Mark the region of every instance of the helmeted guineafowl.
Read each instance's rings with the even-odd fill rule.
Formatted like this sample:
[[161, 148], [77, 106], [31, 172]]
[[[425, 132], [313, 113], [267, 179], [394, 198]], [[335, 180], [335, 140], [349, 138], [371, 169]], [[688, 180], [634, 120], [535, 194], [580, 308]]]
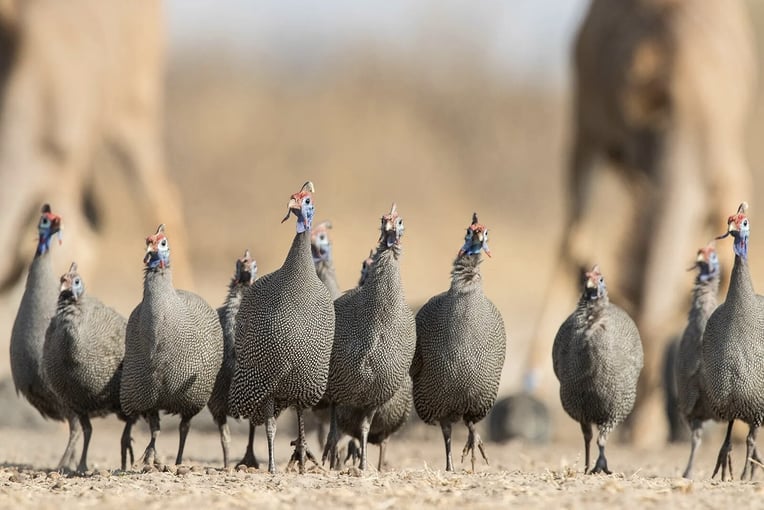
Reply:
[[561, 325], [554, 340], [553, 349], [553, 369], [560, 383], [560, 398], [564, 409], [572, 418], [580, 423], [585, 445], [585, 472], [589, 471], [592, 424], [599, 428], [598, 441], [599, 455], [591, 473], [603, 472], [610, 475], [605, 454], [605, 447], [609, 433], [628, 416], [634, 405], [639, 375], [643, 365], [643, 351], [640, 336], [635, 323], [624, 310], [609, 301], [605, 280], [597, 265], [585, 275], [584, 291], [575, 310]]
[[712, 477], [722, 468], [722, 479], [726, 478], [728, 468], [731, 478], [731, 433], [734, 420], [739, 419], [749, 425], [745, 466], [741, 476], [744, 480], [749, 469], [752, 478], [756, 465], [762, 465], [756, 449], [757, 430], [764, 420], [764, 325], [764, 297], [755, 294], [752, 283], [748, 263], [748, 248], [750, 229], [746, 203], [742, 203], [736, 213], [728, 218], [727, 231], [721, 238], [732, 235], [735, 257], [726, 300], [716, 308], [709, 318], [703, 335], [701, 376], [711, 410], [718, 419], [728, 422], [727, 434], [720, 451]]
[[329, 375], [325, 398], [332, 407], [332, 418], [322, 460], [329, 458], [332, 468], [338, 465], [338, 443], [340, 435], [336, 417], [337, 405], [359, 409], [363, 416], [361, 422], [361, 450], [360, 469], [367, 469], [367, 441], [371, 423], [378, 408], [391, 399], [404, 383], [413, 357], [416, 340], [414, 315], [406, 302], [400, 276], [399, 258], [401, 253], [400, 243], [404, 230], [403, 222], [394, 203], [389, 214], [382, 215], [378, 248], [364, 285], [347, 292], [335, 301], [336, 323]]
[[328, 221], [324, 221], [314, 226], [311, 230], [311, 251], [317, 275], [327, 288], [333, 300], [340, 296], [341, 292], [337, 280], [332, 253], [332, 243], [328, 231], [333, 225]]
[[164, 225], [160, 225], [155, 234], [146, 238], [145, 271], [142, 302], [132, 311], [127, 323], [125, 356], [120, 391], [120, 400], [124, 414], [145, 416], [150, 424], [151, 438], [143, 456], [143, 464], [152, 464], [156, 456], [156, 441], [160, 431], [159, 410], [180, 415], [179, 442], [176, 464], [181, 463], [191, 419], [205, 407], [209, 399], [223, 360], [223, 335], [218, 316], [214, 309], [196, 294], [173, 288], [170, 260], [170, 247]]
[[83, 281], [77, 270], [76, 262], [72, 264], [69, 271], [62, 276], [57, 310], [47, 329], [43, 352], [44, 378], [54, 392], [79, 418], [84, 435], [84, 444], [78, 470], [81, 474], [87, 471], [87, 456], [92, 430], [90, 418], [115, 413], [126, 422], [121, 439], [121, 469], [126, 470], [128, 451], [132, 462], [131, 429], [136, 418], [125, 416], [120, 407], [119, 389], [125, 346], [126, 319], [111, 308], [106, 306], [97, 299], [86, 295]]
[[288, 467], [297, 462], [300, 472], [304, 472], [306, 457], [315, 462], [315, 458], [307, 447], [304, 434], [303, 410], [317, 404], [326, 389], [334, 328], [334, 307], [329, 291], [317, 276], [311, 254], [310, 231], [314, 210], [312, 182], [306, 182], [298, 193], [292, 194], [285, 222], [293, 212], [297, 219], [297, 231], [286, 259], [279, 269], [258, 279], [245, 291], [237, 317], [235, 346], [236, 366], [230, 389], [229, 402], [231, 415], [265, 422], [269, 453], [269, 472], [275, 473], [274, 439], [276, 428], [276, 418], [281, 411], [290, 406], [295, 408], [298, 420], [298, 438]]
[[[378, 408], [370, 424], [367, 439], [368, 443], [379, 445], [378, 471], [383, 471], [385, 464], [386, 449], [389, 437], [400, 429], [409, 419], [413, 402], [412, 393], [412, 379], [407, 375], [393, 397]], [[344, 433], [351, 436], [345, 461], [352, 458], [353, 462], [360, 459], [360, 446], [356, 445], [356, 441], [361, 441], [363, 432], [361, 427], [364, 416], [362, 409], [339, 406], [337, 410], [337, 421], [339, 429]]]
[[[229, 413], [228, 402], [229, 390], [235, 367], [235, 354], [234, 349], [236, 316], [238, 312], [243, 294], [245, 289], [252, 285], [257, 277], [257, 263], [251, 256], [249, 250], [245, 250], [244, 256], [236, 260], [235, 270], [224, 305], [217, 310], [224, 337], [224, 353], [223, 362], [217, 377], [208, 406], [215, 422], [219, 428], [224, 461], [224, 467], [228, 467], [229, 461], [230, 434], [227, 419]], [[253, 446], [255, 427], [255, 423], [250, 423], [247, 448], [244, 456], [238, 464], [257, 468], [259, 464], [255, 456]]]
[[[396, 432], [407, 422], [410, 415], [413, 401], [412, 394], [412, 384], [410, 376], [407, 376], [392, 398], [378, 408], [370, 424], [368, 435], [368, 443], [379, 445], [378, 471], [384, 469], [386, 448], [389, 437]], [[344, 462], [352, 458], [353, 464], [360, 459], [360, 441], [362, 437], [361, 425], [363, 420], [364, 414], [362, 409], [337, 406], [337, 421], [340, 431], [351, 436], [347, 449], [347, 455]], [[358, 285], [363, 286], [370, 267], [373, 263], [374, 249], [362, 263], [361, 275]]]
[[35, 255], [29, 270], [23, 295], [12, 329], [10, 344], [10, 358], [12, 375], [17, 393], [20, 392], [40, 413], [43, 417], [58, 420], [67, 420], [69, 427], [69, 439], [63, 455], [58, 465], [58, 469], [67, 468], [73, 463], [75, 455], [75, 444], [80, 432], [80, 424], [75, 414], [66, 408], [45, 382], [42, 362], [45, 334], [51, 319], [55, 315], [58, 296], [57, 279], [53, 272], [51, 260], [50, 245], [52, 238], [57, 234], [61, 243], [61, 217], [52, 212], [49, 203], [42, 206], [38, 227], [38, 241]]
[[691, 451], [687, 466], [683, 474], [684, 478], [691, 478], [694, 458], [701, 439], [703, 421], [714, 418], [701, 377], [702, 345], [703, 333], [708, 319], [716, 307], [720, 276], [719, 260], [715, 248], [711, 243], [698, 251], [695, 266], [698, 271], [692, 294], [692, 302], [688, 317], [688, 322], [682, 336], [676, 357], [676, 369], [675, 373], [677, 393], [677, 401], [680, 412], [687, 422], [691, 430]]
[[444, 440], [446, 453], [446, 471], [453, 471], [451, 448], [451, 429], [453, 423], [463, 419], [470, 433], [462, 454], [462, 460], [470, 452], [473, 473], [475, 468], [475, 448], [479, 449], [483, 457], [487, 461], [482, 441], [475, 430], [475, 425], [487, 415], [495, 403], [506, 352], [506, 334], [503, 320], [499, 311], [483, 292], [480, 268], [482, 250], [490, 256], [488, 245], [488, 228], [478, 223], [477, 215], [473, 214], [472, 223], [468, 226], [465, 241], [453, 263], [450, 289], [433, 297], [416, 314], [416, 353], [410, 370], [413, 381], [413, 400], [418, 415], [427, 424], [440, 424]]

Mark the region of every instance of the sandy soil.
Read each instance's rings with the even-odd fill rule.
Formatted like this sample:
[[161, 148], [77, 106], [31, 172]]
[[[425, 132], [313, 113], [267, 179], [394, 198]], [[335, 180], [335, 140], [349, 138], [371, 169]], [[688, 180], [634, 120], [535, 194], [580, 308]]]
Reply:
[[[468, 460], [460, 464], [459, 456], [467, 434], [462, 430], [454, 431], [456, 473], [445, 473], [440, 430], [419, 424], [391, 442], [388, 450], [390, 469], [381, 473], [373, 468], [364, 473], [349, 467], [338, 473], [311, 467], [306, 475], [284, 472], [291, 451], [289, 427], [282, 425], [277, 437], [277, 460], [280, 471], [275, 477], [262, 470], [223, 470], [218, 435], [212, 431], [191, 428], [184, 467], [145, 473], [137, 471], [123, 472], [114, 469], [118, 464], [119, 423], [111, 420], [95, 420], [90, 459], [91, 472], [83, 476], [67, 476], [48, 470], [56, 463], [65, 443], [66, 433], [62, 425], [29, 431], [10, 427], [0, 431], [0, 508], [134, 508], [151, 509], [190, 508], [194, 505], [234, 508], [321, 507], [344, 508], [489, 508], [511, 506], [521, 508], [600, 508], [617, 506], [645, 508], [733, 508], [762, 497], [762, 482], [722, 482], [709, 479], [719, 443], [718, 428], [705, 442], [698, 457], [695, 482], [679, 478], [690, 446], [685, 444], [673, 445], [657, 450], [638, 451], [614, 441], [608, 448], [609, 463], [614, 475], [582, 475], [582, 447], [575, 441], [540, 446], [515, 442], [486, 445], [491, 465], [480, 462], [471, 474]], [[166, 422], [159, 442], [160, 458], [171, 461], [177, 444], [177, 430]], [[146, 424], [141, 424], [134, 433], [136, 454], [144, 448], [148, 437]], [[234, 458], [243, 452], [245, 438], [238, 427], [233, 439]], [[261, 431], [255, 447], [259, 460], [265, 457], [266, 445]], [[743, 445], [737, 444], [734, 453], [736, 476], [741, 468]], [[308, 439], [316, 454], [318, 449], [314, 434]], [[371, 463], [376, 465], [376, 447], [371, 448]], [[280, 424], [291, 419], [288, 415], [280, 419]]]

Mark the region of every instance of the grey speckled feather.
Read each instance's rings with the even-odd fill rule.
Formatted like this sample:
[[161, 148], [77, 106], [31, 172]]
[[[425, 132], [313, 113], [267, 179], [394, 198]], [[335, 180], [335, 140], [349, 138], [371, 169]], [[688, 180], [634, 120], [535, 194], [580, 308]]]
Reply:
[[416, 352], [411, 368], [414, 404], [418, 414], [426, 424], [441, 424], [446, 444], [446, 470], [453, 470], [450, 444], [451, 424], [463, 419], [470, 433], [465, 452], [471, 450], [473, 454], [472, 466], [474, 471], [474, 449], [477, 445], [485, 457], [479, 437], [474, 430], [474, 425], [488, 414], [496, 399], [506, 352], [506, 332], [501, 314], [491, 301], [484, 295], [480, 270], [481, 254], [464, 254], [458, 256], [453, 265], [450, 290], [433, 297], [418, 311], [416, 318], [417, 337]]
[[57, 276], [53, 272], [49, 245], [53, 235], [59, 231], [61, 218], [51, 213], [50, 206], [46, 204], [42, 210], [42, 215], [38, 224], [39, 238], [37, 251], [29, 269], [24, 292], [12, 329], [10, 343], [10, 355], [11, 371], [15, 387], [43, 417], [58, 420], [67, 420], [69, 425], [69, 440], [64, 453], [58, 465], [58, 469], [69, 468], [75, 457], [75, 444], [80, 432], [80, 424], [73, 412], [65, 407], [44, 380], [43, 357], [43, 348], [46, 331], [51, 319], [55, 315], [58, 296]]
[[698, 272], [692, 292], [692, 301], [687, 324], [681, 338], [676, 356], [676, 368], [675, 372], [677, 395], [677, 403], [681, 415], [685, 418], [692, 432], [692, 445], [691, 454], [683, 476], [687, 478], [691, 477], [694, 456], [701, 439], [703, 421], [714, 418], [702, 379], [701, 370], [703, 333], [708, 319], [716, 307], [720, 275], [718, 258], [712, 245], [699, 251], [697, 264]]
[[[341, 406], [362, 409], [366, 415], [361, 425], [367, 432], [377, 408], [388, 402], [404, 383], [414, 353], [416, 338], [414, 315], [406, 302], [401, 281], [399, 259], [400, 252], [399, 241], [403, 231], [403, 224], [394, 207], [391, 213], [382, 217], [382, 237], [364, 285], [346, 293], [335, 301], [336, 323], [326, 398], [334, 407]], [[339, 438], [337, 427], [332, 424], [324, 457], [329, 456], [332, 466], [337, 466], [337, 444]], [[366, 468], [366, 441], [361, 438], [361, 470]]]
[[[45, 377], [51, 388], [63, 403], [78, 415], [85, 434], [85, 445], [78, 470], [82, 472], [87, 471], [87, 452], [91, 431], [89, 418], [115, 413], [128, 422], [123, 435], [121, 468], [126, 470], [126, 454], [130, 447], [130, 430], [134, 419], [125, 417], [120, 408], [119, 389], [125, 346], [126, 320], [114, 310], [102, 304], [98, 299], [83, 295], [81, 290], [77, 290], [77, 298], [70, 288], [61, 291], [56, 315], [52, 319], [47, 330], [43, 353], [43, 360]], [[80, 276], [72, 270], [62, 278], [69, 278], [69, 284], [75, 282], [82, 289]]]
[[[152, 440], [144, 456], [144, 463], [151, 463], [155, 454], [155, 440], [159, 430], [159, 410], [181, 415], [180, 433], [181, 437], [176, 463], [182, 462], [183, 447], [191, 419], [207, 404], [223, 359], [223, 334], [216, 311], [198, 295], [174, 288], [168, 260], [161, 265], [146, 268], [142, 301], [133, 311], [128, 320], [126, 335], [126, 348], [120, 396], [123, 411], [129, 415], [147, 415], [152, 429]], [[157, 244], [165, 241], [162, 227], [146, 241], [150, 245], [146, 260], [157, 255]]]
[[755, 294], [747, 260], [749, 227], [746, 215], [747, 204], [741, 204], [737, 214], [728, 219], [728, 233], [734, 236], [735, 258], [729, 288], [725, 302], [718, 306], [708, 320], [703, 336], [702, 357], [703, 368], [701, 373], [713, 413], [721, 420], [728, 422], [727, 435], [721, 449], [713, 476], [721, 466], [723, 480], [729, 468], [731, 477], [731, 448], [730, 437], [733, 420], [738, 419], [749, 425], [745, 467], [742, 474], [744, 479], [750, 467], [751, 478], [757, 465], [762, 465], [755, 444], [757, 430], [764, 420], [764, 307], [764, 297]]
[[290, 465], [295, 461], [303, 473], [306, 457], [314, 460], [305, 443], [302, 411], [318, 403], [326, 388], [334, 327], [334, 307], [329, 291], [317, 276], [311, 255], [310, 224], [313, 216], [312, 183], [307, 182], [299, 193], [292, 195], [286, 220], [293, 211], [297, 218], [297, 232], [284, 262], [279, 269], [258, 279], [244, 294], [236, 321], [236, 337], [235, 342], [236, 364], [229, 397], [230, 414], [265, 422], [269, 449], [269, 470], [272, 474], [276, 469], [274, 452], [275, 418], [280, 411], [290, 406], [295, 408], [298, 420], [298, 436]]
[[598, 427], [600, 455], [592, 472], [608, 471], [604, 450], [607, 437], [614, 427], [625, 419], [632, 409], [636, 398], [637, 382], [643, 363], [643, 351], [640, 336], [634, 321], [619, 307], [609, 301], [602, 276], [597, 267], [587, 275], [587, 287], [574, 312], [564, 321], [555, 338], [553, 346], [553, 369], [560, 383], [560, 398], [564, 409], [572, 418], [580, 423], [585, 437], [586, 471], [589, 467], [589, 447], [592, 423]]
[[[244, 292], [257, 278], [257, 266], [247, 250], [242, 258], [237, 260], [235, 273], [229, 285], [229, 290], [223, 306], [217, 309], [219, 320], [223, 331], [224, 345], [224, 354], [223, 361], [208, 403], [208, 407], [215, 422], [219, 426], [224, 459], [224, 467], [228, 467], [229, 461], [230, 435], [226, 417], [230, 415], [228, 401], [231, 382], [235, 368], [235, 335], [236, 319]], [[259, 468], [259, 464], [254, 454], [253, 445], [255, 424], [250, 422], [250, 433], [246, 452], [244, 458], [236, 465]]]

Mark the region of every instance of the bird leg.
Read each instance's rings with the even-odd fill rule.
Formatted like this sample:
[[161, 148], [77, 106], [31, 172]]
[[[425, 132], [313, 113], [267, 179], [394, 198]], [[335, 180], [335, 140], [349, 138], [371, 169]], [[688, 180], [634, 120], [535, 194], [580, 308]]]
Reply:
[[758, 455], [756, 448], [757, 427], [753, 425], [749, 425], [749, 433], [746, 440], [746, 459], [744, 469], [740, 480], [745, 480], [750, 465], [750, 475], [749, 479], [753, 480], [753, 476], [757, 463], [761, 465], [761, 460]]
[[340, 466], [338, 450], [338, 445], [340, 437], [338, 424], [337, 421], [337, 414], [336, 405], [332, 402], [330, 413], [330, 425], [329, 432], [327, 436], [322, 456], [322, 464], [324, 464], [328, 457], [331, 469], [339, 469]]
[[296, 462], [298, 466], [299, 473], [304, 475], [305, 469], [305, 464], [306, 458], [318, 466], [319, 465], [315, 457], [309, 449], [306, 442], [305, 437], [304, 423], [302, 414], [303, 410], [298, 406], [296, 410], [298, 422], [298, 438], [293, 443], [295, 449], [286, 469], [290, 469], [294, 464]]
[[378, 472], [382, 472], [385, 466], [385, 458], [386, 450], [388, 439], [386, 438], [380, 442], [379, 447]]
[[[720, 467], [722, 468], [721, 477], [722, 481], [725, 481], [728, 472], [732, 476], [731, 444], [731, 436], [734, 420], [730, 420], [728, 426], [726, 435], [722, 446], [719, 452], [716, 465], [712, 475], [712, 479], [715, 477]], [[746, 464], [747, 466], [747, 459]]]
[[368, 446], [368, 435], [371, 423], [376, 412], [376, 407], [370, 410], [365, 412], [360, 426], [361, 430], [361, 456], [359, 468], [362, 470], [366, 470], [367, 466]]
[[583, 433], [584, 438], [585, 458], [585, 467], [584, 474], [587, 474], [589, 472], [590, 460], [590, 445], [592, 437], [592, 433], [591, 424], [582, 422], [580, 425]]
[[81, 429], [79, 418], [73, 414], [67, 417], [67, 421], [69, 426], [69, 438], [64, 452], [56, 468], [59, 471], [68, 470], [73, 463], [76, 455], [76, 442], [79, 437]]
[[87, 455], [90, 441], [92, 434], [92, 426], [86, 413], [79, 416], [79, 419], [83, 433], [83, 448], [80, 460], [76, 471], [80, 474], [84, 474], [88, 470], [87, 465]]
[[126, 422], [123, 431], [121, 439], [121, 470], [125, 471], [127, 467], [127, 454], [129, 451], [130, 457], [130, 465], [134, 465], [134, 454], [132, 446], [131, 430], [135, 420], [130, 417], [125, 417]]
[[254, 453], [253, 444], [254, 441], [255, 427], [254, 423], [251, 419], [249, 425], [249, 430], [248, 441], [244, 457], [242, 459], [237, 465], [243, 465], [247, 467], [253, 467], [259, 470], [259, 464]]
[[687, 466], [683, 474], [683, 478], [692, 479], [692, 469], [697, 449], [701, 443], [702, 437], [702, 421], [695, 419], [691, 421], [690, 426], [692, 435], [691, 440], [691, 451]]
[[230, 430], [228, 425], [226, 416], [223, 416], [219, 421], [218, 425], [221, 445], [223, 453], [223, 462], [224, 468], [227, 468], [229, 463], [230, 437]]
[[175, 464], [179, 466], [182, 462], [182, 460], [185, 444], [190, 427], [190, 423], [191, 417], [182, 416], [179, 426], [179, 446], [178, 450]]
[[271, 399], [265, 403], [266, 431], [268, 446], [268, 453], [269, 457], [268, 466], [269, 473], [273, 474], [276, 473], [276, 469], [274, 447], [274, 442], [276, 430], [276, 419], [274, 415], [274, 401]]
[[360, 445], [355, 438], [351, 438], [348, 442], [347, 449], [347, 454], [344, 461], [345, 465], [349, 459], [350, 459], [353, 466], [355, 466], [356, 462], [360, 460]]
[[160, 421], [158, 412], [151, 412], [148, 416], [149, 425], [151, 434], [151, 438], [149, 444], [146, 449], [141, 462], [145, 465], [151, 465], [156, 463], [156, 441], [160, 432]]
[[475, 473], [475, 447], [477, 446], [483, 458], [488, 465], [488, 460], [484, 448], [483, 442], [479, 435], [475, 430], [474, 422], [465, 420], [466, 425], [468, 429], [468, 437], [467, 442], [462, 452], [461, 462], [463, 463], [465, 456], [469, 451], [471, 454], [471, 462], [472, 472]]
[[594, 474], [602, 472], [609, 475], [611, 472], [608, 468], [606, 459], [605, 454], [605, 447], [607, 439], [608, 434], [608, 430], [604, 429], [600, 427], [597, 442], [599, 449], [599, 454], [594, 467], [591, 472], [591, 474]]
[[451, 450], [451, 423], [446, 421], [441, 421], [440, 423], [444, 440], [446, 452], [446, 471], [453, 471], [453, 466]]

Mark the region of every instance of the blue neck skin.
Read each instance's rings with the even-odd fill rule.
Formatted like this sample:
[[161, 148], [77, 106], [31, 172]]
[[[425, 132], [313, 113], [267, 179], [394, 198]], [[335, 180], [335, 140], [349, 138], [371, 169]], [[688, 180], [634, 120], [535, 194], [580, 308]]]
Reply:
[[[38, 240], [38, 244], [36, 254], [37, 256], [47, 253], [50, 249], [50, 243], [54, 235], [48, 230], [44, 230], [40, 229]], [[61, 234], [59, 230], [58, 235], [60, 241], [61, 238]]]
[[733, 245], [734, 253], [742, 259], [747, 261], [748, 241], [748, 234], [739, 233], [734, 236], [734, 243]]
[[151, 252], [149, 260], [146, 266], [150, 269], [163, 268], [168, 268], [170, 265], [169, 252]]

